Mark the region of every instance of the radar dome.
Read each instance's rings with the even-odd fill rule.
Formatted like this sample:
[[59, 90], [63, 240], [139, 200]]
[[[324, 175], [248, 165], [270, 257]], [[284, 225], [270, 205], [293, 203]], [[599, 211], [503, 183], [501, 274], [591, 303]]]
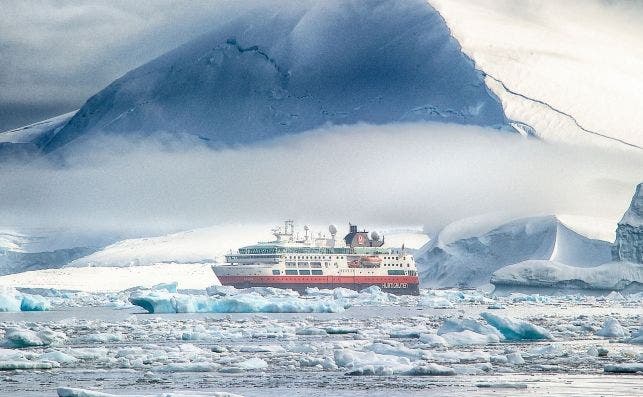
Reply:
[[331, 235], [335, 235], [337, 233], [337, 229], [336, 226], [331, 224], [328, 229]]
[[380, 237], [379, 234], [375, 231], [374, 230], [371, 234], [371, 239], [374, 241], [379, 241]]

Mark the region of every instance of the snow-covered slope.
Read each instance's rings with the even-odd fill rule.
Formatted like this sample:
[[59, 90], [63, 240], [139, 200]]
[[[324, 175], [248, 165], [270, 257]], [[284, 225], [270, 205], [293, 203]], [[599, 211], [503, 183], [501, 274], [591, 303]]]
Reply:
[[591, 239], [577, 233], [566, 226], [555, 216], [544, 216], [517, 220], [492, 227], [493, 223], [467, 222], [462, 221], [447, 227], [432, 241], [418, 251], [416, 259], [423, 286], [439, 287], [454, 286], [480, 286], [488, 283], [493, 272], [507, 265], [531, 259], [551, 260], [582, 267], [593, 266], [607, 262], [611, 259], [611, 244], [605, 241]]
[[0, 133], [0, 160], [6, 159], [10, 157], [14, 158], [17, 156], [33, 156], [53, 138], [67, 123], [74, 115], [76, 111], [48, 119], [43, 121], [19, 128]]
[[493, 273], [490, 282], [497, 286], [524, 287], [538, 287], [607, 290], [622, 290], [626, 289], [632, 292], [643, 291], [643, 264], [638, 264], [627, 262], [612, 262], [589, 268], [569, 266], [556, 261], [538, 260], [529, 260], [504, 267]]
[[[271, 225], [238, 225], [232, 224], [215, 226], [197, 229], [155, 237], [128, 239], [110, 245], [96, 252], [68, 263], [68, 267], [101, 266], [121, 267], [150, 265], [160, 263], [189, 263], [222, 262], [225, 254], [242, 246], [253, 244], [259, 241], [270, 241], [275, 238], [270, 234]], [[408, 249], [415, 249], [420, 247], [428, 241], [428, 236], [420, 231], [412, 230], [391, 230], [387, 232], [385, 228], [382, 233], [385, 237], [385, 247], [400, 247], [404, 244]], [[318, 226], [312, 226], [310, 230], [321, 230], [325, 229]]]
[[617, 261], [629, 261], [637, 263], [643, 263], [643, 182], [636, 187], [636, 191], [629, 207], [618, 224], [615, 242], [612, 251], [613, 259]]
[[501, 100], [506, 114], [511, 119], [526, 123], [535, 128], [536, 135], [547, 140], [621, 147], [643, 146], [643, 114], [640, 110], [643, 88], [643, 48], [641, 44], [643, 9], [635, 2], [581, 1], [541, 1], [517, 2], [510, 0], [428, 0], [444, 17], [454, 36], [479, 69], [486, 74], [486, 83]]
[[81, 137], [89, 138], [100, 133], [129, 135], [184, 134], [215, 144], [249, 143], [264, 139], [311, 129], [328, 123], [349, 124], [362, 121], [376, 124], [401, 121], [431, 120], [488, 126], [506, 125], [506, 118], [498, 100], [487, 89], [482, 76], [463, 53], [439, 14], [424, 0], [399, 2], [391, 0], [363, 1], [320, 1], [282, 3], [277, 11], [272, 3], [233, 15], [225, 25], [215, 27], [213, 31], [128, 73], [91, 98], [47, 146], [46, 150], [52, 151]]
[[6, 229], [0, 231], [0, 275], [2, 275], [47, 268], [59, 268], [76, 259], [89, 255], [119, 237], [111, 235], [101, 234], [97, 235], [85, 232], [75, 232], [67, 230], [41, 228], [43, 229], [27, 229], [18, 231]]

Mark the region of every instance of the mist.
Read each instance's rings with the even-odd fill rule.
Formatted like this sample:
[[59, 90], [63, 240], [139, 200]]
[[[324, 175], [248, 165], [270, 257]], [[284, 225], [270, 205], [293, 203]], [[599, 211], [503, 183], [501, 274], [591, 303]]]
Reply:
[[393, 225], [425, 225], [428, 232], [434, 232], [457, 219], [492, 213], [513, 217], [558, 213], [606, 217], [616, 222], [628, 205], [635, 185], [643, 179], [643, 156], [638, 152], [611, 151], [551, 144], [492, 129], [433, 123], [379, 125], [363, 125], [329, 127], [249, 147], [214, 149], [193, 143], [153, 140], [130, 142], [123, 138], [105, 137], [65, 154], [65, 166], [45, 161], [19, 166], [4, 167], [0, 172], [0, 213], [4, 226], [63, 228], [77, 230], [159, 233], [227, 223], [273, 223], [289, 218], [304, 222], [324, 224], [329, 220], [341, 219], [362, 224]]

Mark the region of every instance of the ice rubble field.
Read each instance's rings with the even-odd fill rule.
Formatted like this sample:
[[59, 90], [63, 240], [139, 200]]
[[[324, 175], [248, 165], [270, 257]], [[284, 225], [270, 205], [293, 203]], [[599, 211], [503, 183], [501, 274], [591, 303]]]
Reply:
[[[175, 395], [193, 395], [179, 390], [224, 391], [247, 395], [277, 395], [285, 389], [304, 395], [324, 395], [331, 383], [339, 395], [368, 389], [378, 393], [407, 395], [433, 388], [441, 392], [490, 394], [540, 393], [551, 390], [548, 383], [564, 374], [570, 387], [581, 387], [572, 379], [585, 376], [601, 382], [613, 394], [631, 395], [632, 390], [640, 390], [643, 371], [643, 333], [641, 314], [642, 294], [595, 296], [572, 295], [552, 296], [516, 294], [500, 297], [473, 290], [423, 290], [420, 296], [394, 296], [373, 287], [363, 291], [309, 289], [305, 294], [269, 288], [238, 290], [217, 285], [204, 290], [178, 290], [175, 283], [104, 294], [52, 290], [30, 291], [46, 295], [48, 313], [0, 313], [0, 394], [44, 396], [99, 396], [83, 389], [126, 395], [153, 395], [174, 390]], [[171, 314], [146, 314], [149, 310]], [[615, 389], [610, 379], [621, 385]]]

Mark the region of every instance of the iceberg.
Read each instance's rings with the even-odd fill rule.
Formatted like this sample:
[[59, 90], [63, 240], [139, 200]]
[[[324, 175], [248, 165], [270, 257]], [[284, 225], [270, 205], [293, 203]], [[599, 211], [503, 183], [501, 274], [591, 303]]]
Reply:
[[2, 286], [0, 286], [0, 312], [38, 311], [45, 311], [50, 309], [50, 304], [49, 300], [43, 297], [29, 294], [24, 294], [19, 292], [13, 288]]
[[254, 292], [222, 297], [212, 297], [197, 295], [189, 295], [159, 291], [139, 292], [130, 296], [130, 303], [141, 307], [150, 313], [262, 313], [335, 313], [345, 311], [346, 304], [332, 300], [309, 300], [296, 297], [266, 297]]
[[595, 333], [597, 336], [608, 337], [615, 337], [620, 338], [624, 337], [629, 336], [629, 331], [628, 331], [622, 327], [618, 320], [612, 317], [608, 317], [604, 322], [601, 329]]
[[500, 332], [505, 339], [513, 341], [520, 340], [530, 340], [553, 339], [553, 337], [550, 332], [543, 328], [523, 320], [508, 318], [510, 317], [504, 317], [487, 312], [484, 312], [479, 315]]
[[1, 346], [12, 348], [19, 348], [39, 346], [57, 345], [67, 340], [67, 336], [63, 333], [51, 330], [45, 327], [41, 330], [37, 331], [15, 327], [6, 328], [4, 338], [0, 343]]
[[514, 220], [503, 224], [501, 220], [482, 217], [459, 220], [448, 225], [439, 232], [437, 236], [417, 252], [416, 260], [423, 287], [459, 287], [463, 286], [480, 287], [489, 283], [493, 273], [506, 266], [527, 260], [550, 260], [576, 266], [595, 266], [611, 260], [611, 243], [604, 241], [591, 239], [577, 232], [562, 222], [559, 216], [532, 217]]
[[443, 335], [449, 333], [456, 333], [464, 331], [471, 331], [478, 334], [485, 335], [491, 335], [496, 337], [500, 340], [504, 339], [504, 336], [495, 328], [491, 326], [482, 324], [471, 318], [466, 318], [462, 319], [446, 319], [437, 331], [437, 335]]
[[442, 334], [441, 337], [446, 341], [448, 345], [453, 346], [481, 345], [492, 343], [497, 343], [501, 340], [497, 335], [491, 334], [483, 334], [479, 333], [469, 330], [465, 330], [457, 332], [450, 332]]

